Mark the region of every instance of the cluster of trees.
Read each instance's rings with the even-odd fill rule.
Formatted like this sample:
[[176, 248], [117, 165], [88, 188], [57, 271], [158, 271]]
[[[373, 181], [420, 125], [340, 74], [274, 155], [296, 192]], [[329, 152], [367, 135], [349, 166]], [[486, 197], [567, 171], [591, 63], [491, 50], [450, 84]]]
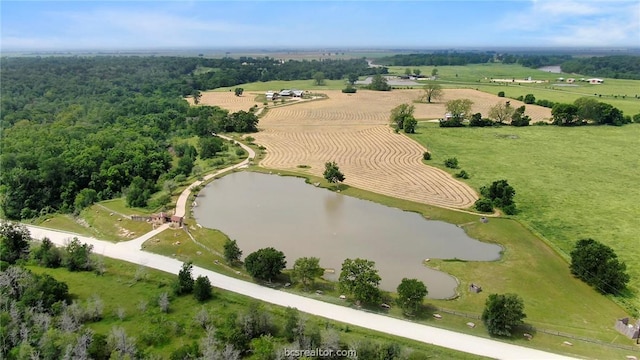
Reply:
[[494, 181], [491, 185], [481, 187], [480, 192], [482, 197], [475, 202], [475, 209], [482, 212], [493, 212], [494, 207], [502, 209], [506, 215], [511, 215], [516, 214], [517, 210], [515, 203], [513, 199], [516, 193], [513, 187], [508, 184], [507, 180]]
[[405, 133], [414, 133], [417, 126], [417, 121], [413, 115], [415, 109], [415, 105], [410, 105], [405, 103], [398, 106], [391, 110], [390, 119], [392, 125], [395, 129], [396, 133], [403, 129]]
[[585, 125], [592, 123], [602, 125], [610, 125], [621, 126], [635, 121], [631, 116], [624, 116], [623, 112], [617, 108], [607, 103], [600, 102], [593, 98], [587, 97], [582, 97], [575, 100], [573, 104], [561, 103], [555, 104], [552, 108], [553, 124], [563, 126], [574, 126]]
[[194, 280], [192, 273], [193, 266], [191, 262], [185, 262], [178, 274], [178, 277], [173, 286], [173, 291], [176, 296], [179, 296], [189, 294], [193, 294], [196, 300], [203, 302], [212, 298], [213, 296], [211, 283], [208, 277], [200, 275]]
[[611, 294], [618, 295], [621, 291], [625, 289], [630, 277], [626, 271], [626, 264], [618, 260], [617, 256], [612, 248], [593, 239], [589, 238], [579, 240], [570, 254], [571, 258], [570, 270], [573, 275], [590, 285], [603, 294]]
[[371, 82], [367, 87], [368, 89], [378, 91], [390, 91], [391, 87], [388, 83], [386, 78], [379, 74], [377, 74], [372, 77], [372, 81]]

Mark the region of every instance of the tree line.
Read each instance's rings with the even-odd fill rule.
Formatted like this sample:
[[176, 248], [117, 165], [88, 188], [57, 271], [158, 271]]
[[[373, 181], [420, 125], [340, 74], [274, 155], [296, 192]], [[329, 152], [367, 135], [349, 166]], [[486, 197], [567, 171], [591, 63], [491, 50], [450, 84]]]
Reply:
[[519, 64], [525, 67], [537, 69], [546, 66], [555, 66], [559, 65], [563, 73], [574, 73], [589, 76], [595, 76], [619, 79], [640, 79], [640, 56], [627, 55], [576, 57], [565, 54], [526, 54], [500, 53], [493, 51], [477, 52], [437, 51], [432, 53], [399, 54], [376, 59], [376, 63], [389, 66], [462, 66], [472, 64], [494, 63], [513, 64]]

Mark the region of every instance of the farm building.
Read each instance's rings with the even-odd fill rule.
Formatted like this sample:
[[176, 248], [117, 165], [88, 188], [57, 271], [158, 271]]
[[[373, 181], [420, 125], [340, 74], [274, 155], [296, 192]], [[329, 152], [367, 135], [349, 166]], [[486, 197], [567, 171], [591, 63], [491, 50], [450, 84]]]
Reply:
[[568, 78], [567, 80], [566, 78], [566, 83], [574, 83], [575, 81], [575, 79], [573, 78]]
[[158, 225], [169, 223], [173, 226], [178, 227], [183, 227], [184, 220], [182, 216], [171, 215], [163, 212], [155, 214], [152, 214], [149, 219], [154, 223]]
[[304, 92], [305, 91], [301, 90], [293, 89], [292, 91], [291, 89], [292, 96], [295, 97], [302, 97], [302, 96]]
[[591, 78], [586, 80], [591, 84], [601, 84], [605, 81], [603, 79], [595, 78]]
[[281, 96], [290, 96], [292, 95], [292, 91], [290, 90], [281, 90], [278, 95]]
[[267, 102], [268, 101], [269, 101], [277, 99], [278, 95], [278, 93], [274, 93], [273, 91], [267, 91], [265, 94]]

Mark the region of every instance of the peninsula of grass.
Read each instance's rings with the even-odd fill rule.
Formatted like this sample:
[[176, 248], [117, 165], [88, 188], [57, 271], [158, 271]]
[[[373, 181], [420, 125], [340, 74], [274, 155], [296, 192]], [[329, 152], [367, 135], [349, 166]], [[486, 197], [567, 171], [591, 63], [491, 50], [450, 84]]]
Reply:
[[[640, 212], [640, 192], [636, 191], [640, 161], [635, 150], [640, 138], [640, 125], [634, 124], [621, 127], [595, 126], [568, 128], [552, 126], [533, 126], [522, 128], [507, 127], [495, 128], [441, 128], [434, 124], [420, 123], [417, 134], [410, 136], [430, 150], [433, 159], [424, 163], [447, 170], [442, 164], [444, 159], [455, 156], [466, 171], [473, 175], [465, 181], [477, 189], [495, 180], [506, 179], [516, 190], [515, 198], [519, 211], [515, 217], [536, 233], [541, 234], [566, 260], [577, 239], [593, 238], [610, 246], [627, 265], [631, 280], [629, 285], [630, 293], [622, 300], [640, 309], [640, 264], [636, 261], [640, 257], [637, 232], [637, 216]], [[581, 298], [572, 293], [573, 298]]]

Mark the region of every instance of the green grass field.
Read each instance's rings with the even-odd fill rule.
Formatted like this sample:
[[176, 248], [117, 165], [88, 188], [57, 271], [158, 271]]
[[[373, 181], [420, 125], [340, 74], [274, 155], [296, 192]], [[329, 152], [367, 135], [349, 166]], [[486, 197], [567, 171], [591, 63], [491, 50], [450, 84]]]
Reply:
[[[120, 261], [105, 258], [106, 272], [101, 276], [85, 272], [69, 272], [65, 269], [48, 269], [32, 266], [28, 268], [37, 273], [46, 272], [58, 280], [67, 283], [74, 300], [82, 304], [92, 297], [97, 296], [104, 302], [103, 320], [87, 325], [98, 333], [107, 335], [113, 326], [123, 327], [129, 336], [136, 338], [138, 347], [163, 359], [168, 359], [171, 352], [183, 345], [190, 344], [205, 336], [205, 330], [194, 321], [195, 314], [203, 308], [208, 312], [214, 325], [221, 326], [229, 315], [236, 313], [244, 313], [254, 300], [244, 296], [221, 290], [214, 288], [214, 298], [203, 304], [199, 303], [191, 296], [171, 297], [169, 314], [162, 313], [157, 304], [157, 299], [162, 292], [171, 292], [171, 285], [176, 278], [175, 274], [169, 274]], [[343, 342], [350, 343], [356, 341], [392, 342], [424, 353], [434, 359], [479, 359], [479, 357], [386, 335], [313, 316], [307, 316], [307, 329], [334, 329], [339, 333]], [[262, 303], [261, 310], [269, 313], [272, 320], [279, 328], [283, 324], [284, 308]], [[116, 314], [119, 308], [124, 309], [125, 317], [121, 320]], [[142, 312], [139, 307], [140, 302], [146, 303], [146, 309]], [[276, 348], [286, 345], [278, 340]]]
[[[472, 64], [467, 66], [409, 67], [412, 69], [419, 68], [422, 74], [429, 75], [435, 67], [438, 71], [438, 83], [445, 88], [470, 88], [497, 95], [499, 91], [504, 91], [506, 97], [516, 98], [528, 94], [533, 94], [537, 98], [556, 102], [571, 103], [581, 97], [594, 97], [600, 101], [608, 103], [622, 110], [624, 114], [632, 116], [640, 113], [640, 80], [605, 79], [604, 83], [597, 85], [576, 81], [575, 86], [559, 86], [555, 84], [568, 85], [563, 82], [556, 81], [559, 77], [579, 79], [591, 77], [577, 74], [552, 73], [510, 64]], [[537, 84], [504, 84], [492, 83], [490, 79], [525, 79], [530, 77], [534, 80], [547, 80], [549, 83]], [[406, 67], [394, 66], [389, 68], [389, 72], [396, 75], [404, 75]]]
[[466, 128], [452, 129], [440, 128], [436, 125], [420, 123], [417, 134], [412, 137], [432, 151], [433, 159], [426, 164], [446, 169], [442, 164], [445, 158], [455, 157], [459, 160], [460, 168], [470, 173], [471, 178], [466, 181], [477, 189], [498, 179], [507, 179], [517, 192], [515, 199], [521, 212], [516, 217], [553, 244], [566, 259], [576, 240], [591, 237], [611, 246], [627, 265], [631, 277], [629, 301], [640, 308], [640, 270], [637, 225], [640, 212], [640, 192], [636, 190], [640, 166], [640, 159], [637, 155], [637, 147], [640, 136], [640, 126], [634, 124], [621, 127], [589, 127], [567, 128], [548, 126], [543, 127], [535, 126], [523, 128], [504, 127], [500, 128]]

